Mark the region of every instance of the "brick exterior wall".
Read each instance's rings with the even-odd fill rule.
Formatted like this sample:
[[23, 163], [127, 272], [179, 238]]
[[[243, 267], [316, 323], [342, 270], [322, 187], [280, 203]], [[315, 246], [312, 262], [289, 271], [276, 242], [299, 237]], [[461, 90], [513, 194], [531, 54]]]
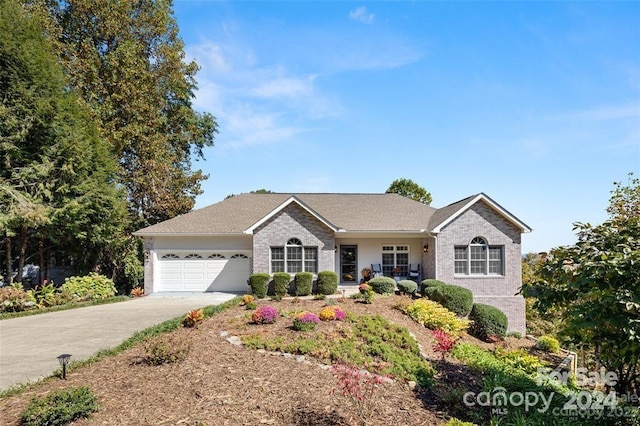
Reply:
[[[437, 264], [436, 278], [450, 284], [456, 285], [470, 289], [474, 295], [474, 301], [494, 306], [503, 311], [509, 319], [509, 331], [516, 331], [525, 334], [525, 307], [523, 297], [516, 294], [521, 286], [521, 230], [511, 223], [485, 203], [481, 201], [475, 204], [449, 224], [437, 235], [437, 251], [435, 255]], [[474, 237], [484, 237], [489, 245], [504, 246], [504, 276], [462, 276], [454, 274], [454, 246], [467, 246]]]
[[277, 246], [284, 246], [290, 238], [298, 238], [304, 246], [318, 247], [318, 271], [328, 270], [333, 272], [335, 261], [335, 240], [333, 231], [297, 204], [292, 203], [255, 230], [253, 238], [253, 273], [270, 271], [270, 247]]

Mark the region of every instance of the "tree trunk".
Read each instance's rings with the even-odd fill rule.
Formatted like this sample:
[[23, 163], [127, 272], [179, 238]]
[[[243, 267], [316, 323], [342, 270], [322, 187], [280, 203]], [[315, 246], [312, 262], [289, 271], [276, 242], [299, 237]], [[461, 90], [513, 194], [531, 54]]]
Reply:
[[6, 262], [6, 270], [7, 276], [6, 278], [8, 283], [11, 284], [13, 283], [12, 257], [11, 248], [12, 248], [11, 243], [11, 239], [8, 234], [8, 232], [5, 232], [6, 240], [5, 239], [6, 248], [5, 252], [6, 256], [5, 260]]
[[22, 278], [24, 267], [25, 262], [26, 252], [28, 241], [28, 227], [22, 227], [20, 234], [19, 252], [18, 265], [18, 269], [16, 279], [15, 281], [22, 283]]
[[41, 235], [39, 241], [39, 262], [38, 279], [38, 283], [39, 285], [43, 283], [43, 278], [44, 278], [43, 274], [44, 268], [44, 239]]

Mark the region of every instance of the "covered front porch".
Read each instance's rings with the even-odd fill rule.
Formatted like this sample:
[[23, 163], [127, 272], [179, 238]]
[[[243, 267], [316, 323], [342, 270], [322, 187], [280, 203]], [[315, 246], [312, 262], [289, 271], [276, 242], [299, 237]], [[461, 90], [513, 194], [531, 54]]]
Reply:
[[366, 235], [336, 238], [335, 243], [336, 250], [335, 263], [335, 270], [338, 275], [340, 286], [356, 286], [362, 282], [364, 278], [361, 271], [366, 268], [372, 268], [374, 275], [381, 275], [401, 279], [406, 279], [410, 277], [418, 282], [431, 276], [434, 272], [429, 270], [428, 263], [430, 238], [424, 236], [416, 237], [399, 234], [386, 236]]

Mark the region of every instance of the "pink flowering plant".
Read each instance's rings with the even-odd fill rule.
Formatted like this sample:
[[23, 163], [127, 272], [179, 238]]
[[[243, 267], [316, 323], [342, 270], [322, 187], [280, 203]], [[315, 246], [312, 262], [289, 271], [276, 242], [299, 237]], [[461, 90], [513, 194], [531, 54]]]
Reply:
[[339, 307], [338, 306], [334, 306], [332, 307], [335, 313], [335, 320], [339, 321], [343, 321], [346, 317], [346, 312]]
[[309, 312], [302, 312], [295, 317], [293, 323], [293, 328], [298, 331], [309, 331], [313, 330], [320, 321], [320, 318], [316, 314]]
[[265, 305], [257, 308], [252, 315], [252, 319], [254, 323], [259, 324], [271, 324], [275, 323], [279, 315], [278, 311], [272, 306]]

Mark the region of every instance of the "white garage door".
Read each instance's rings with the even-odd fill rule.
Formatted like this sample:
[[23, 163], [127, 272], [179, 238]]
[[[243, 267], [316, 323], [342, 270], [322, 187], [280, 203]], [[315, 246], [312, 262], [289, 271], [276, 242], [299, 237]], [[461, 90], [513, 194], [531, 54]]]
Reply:
[[249, 252], [234, 252], [230, 253], [210, 252], [198, 252], [183, 254], [173, 252], [159, 253], [159, 264], [158, 291], [235, 291], [240, 292], [247, 291], [247, 280], [250, 274]]

